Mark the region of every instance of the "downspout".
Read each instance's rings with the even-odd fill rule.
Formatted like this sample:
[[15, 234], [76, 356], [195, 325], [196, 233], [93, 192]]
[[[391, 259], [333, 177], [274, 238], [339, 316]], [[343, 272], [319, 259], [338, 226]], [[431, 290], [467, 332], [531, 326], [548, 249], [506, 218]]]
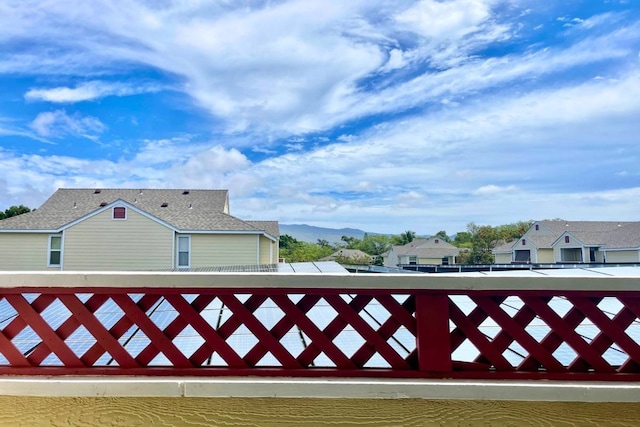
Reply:
[[258, 234], [256, 235], [257, 239], [257, 243], [256, 241], [257, 246], [256, 257], [256, 265], [260, 265], [260, 235]]
[[65, 240], [65, 230], [62, 231], [61, 242], [61, 254], [60, 267], [60, 271], [62, 271], [64, 270], [64, 266]]
[[176, 252], [176, 246], [175, 248], [176, 242], [176, 234], [177, 234], [175, 230], [173, 230], [172, 235], [172, 245], [171, 268], [173, 270], [175, 270]]

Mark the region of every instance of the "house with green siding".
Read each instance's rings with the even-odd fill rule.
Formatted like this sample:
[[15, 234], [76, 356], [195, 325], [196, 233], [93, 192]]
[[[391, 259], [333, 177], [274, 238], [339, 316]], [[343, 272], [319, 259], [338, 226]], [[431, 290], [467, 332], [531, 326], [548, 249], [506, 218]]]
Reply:
[[277, 221], [245, 221], [230, 215], [228, 190], [126, 189], [58, 189], [41, 207], [30, 212], [9, 218], [0, 221], [0, 241], [5, 249], [0, 259], [0, 270], [147, 270], [192, 269], [222, 266], [275, 264], [278, 260], [279, 225]]

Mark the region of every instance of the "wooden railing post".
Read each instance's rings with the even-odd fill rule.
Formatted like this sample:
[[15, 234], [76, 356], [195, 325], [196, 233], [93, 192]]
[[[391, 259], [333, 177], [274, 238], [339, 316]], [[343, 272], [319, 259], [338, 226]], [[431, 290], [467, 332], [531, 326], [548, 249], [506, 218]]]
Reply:
[[448, 372], [452, 371], [451, 351], [451, 344], [449, 326], [449, 299], [447, 295], [441, 294], [416, 294], [416, 342], [418, 357], [419, 371], [444, 372]]

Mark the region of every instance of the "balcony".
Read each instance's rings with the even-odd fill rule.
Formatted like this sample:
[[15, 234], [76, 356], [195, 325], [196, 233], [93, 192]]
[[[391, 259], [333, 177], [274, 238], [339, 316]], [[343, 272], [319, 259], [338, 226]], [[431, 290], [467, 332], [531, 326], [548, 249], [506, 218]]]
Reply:
[[71, 401], [86, 416], [111, 420], [133, 409], [131, 421], [180, 417], [187, 423], [230, 417], [262, 424], [292, 421], [309, 409], [311, 419], [362, 420], [378, 417], [384, 425], [439, 415], [438, 423], [472, 420], [478, 410], [490, 419], [520, 415], [529, 419], [578, 422], [586, 418], [632, 425], [640, 422], [640, 268], [629, 268], [423, 275], [383, 274], [378, 275], [253, 273], [99, 273], [0, 273], [0, 400], [14, 419], [26, 423], [53, 416], [70, 417], [59, 409]]

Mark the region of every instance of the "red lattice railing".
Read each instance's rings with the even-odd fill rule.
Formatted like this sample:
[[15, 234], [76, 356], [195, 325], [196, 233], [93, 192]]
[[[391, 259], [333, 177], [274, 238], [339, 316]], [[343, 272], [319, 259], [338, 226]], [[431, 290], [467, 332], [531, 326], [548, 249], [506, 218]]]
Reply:
[[[189, 287], [189, 274], [179, 275], [181, 286], [137, 287], [8, 287], [0, 288], [0, 374], [64, 375], [227, 375], [451, 378], [611, 380], [640, 380], [640, 292], [632, 290], [599, 291], [547, 289], [530, 290], [464, 290], [467, 281], [446, 289], [416, 288], [417, 279], [411, 278], [410, 286], [399, 288], [404, 279], [394, 276], [392, 286], [381, 287], [379, 277], [371, 288], [364, 288], [367, 278], [350, 279], [294, 277], [297, 286], [239, 288], [226, 286]], [[242, 277], [242, 281], [264, 282], [258, 276]], [[312, 288], [300, 287], [308, 279], [314, 283]], [[227, 275], [223, 283], [231, 283], [234, 277]], [[133, 275], [126, 280], [133, 283], [137, 277]], [[320, 287], [317, 282], [326, 282], [327, 287]]]

